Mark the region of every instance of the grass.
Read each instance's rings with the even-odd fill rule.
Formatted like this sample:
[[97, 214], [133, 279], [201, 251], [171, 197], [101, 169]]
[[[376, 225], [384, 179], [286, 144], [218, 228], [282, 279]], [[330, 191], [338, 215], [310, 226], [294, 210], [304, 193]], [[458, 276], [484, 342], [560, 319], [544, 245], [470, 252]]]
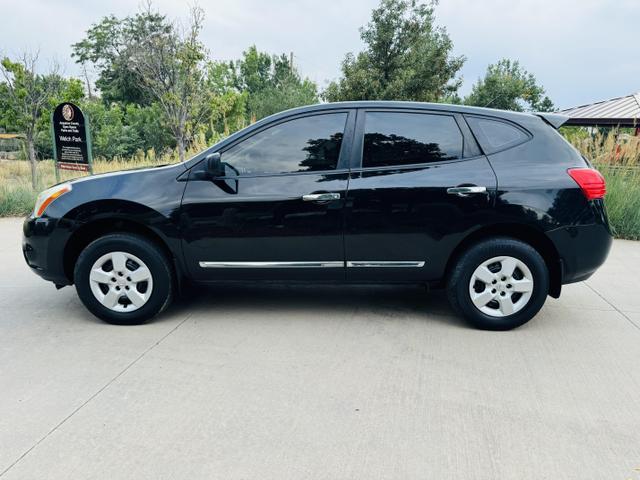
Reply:
[[634, 240], [640, 240], [640, 170], [638, 166], [632, 167], [618, 166], [607, 164], [597, 164], [596, 166], [605, 177], [607, 182], [607, 193], [605, 201], [610, 223], [616, 237]]
[[605, 177], [607, 184], [607, 193], [605, 200], [610, 222], [616, 238], [640, 240], [640, 138], [617, 130], [610, 131], [608, 134], [598, 133], [594, 136], [588, 135], [584, 129], [568, 129], [563, 132], [568, 140], [592, 162]]
[[[56, 183], [55, 169], [53, 160], [47, 160], [39, 161], [37, 167], [37, 191], [32, 191], [30, 169], [28, 161], [8, 160], [0, 160], [0, 216], [27, 216], [33, 208], [37, 194], [41, 191]], [[155, 157], [154, 154], [126, 159], [118, 158], [108, 161], [100, 159], [93, 162], [94, 173], [100, 173], [173, 163], [178, 161], [176, 157], [172, 156]], [[71, 179], [83, 175], [82, 172], [60, 171], [60, 181]]]
[[[592, 136], [579, 129], [567, 129], [562, 132], [572, 144], [594, 163], [607, 179], [607, 189], [606, 204], [611, 224], [617, 238], [640, 240], [640, 138], [614, 131], [607, 135], [599, 134]], [[25, 161], [0, 160], [0, 216], [27, 216], [33, 207], [37, 193], [56, 182], [53, 160], [39, 161], [37, 170], [38, 186], [36, 193], [31, 188], [29, 164]], [[108, 161], [100, 158], [94, 162], [94, 172], [98, 173], [171, 163], [178, 161], [174, 153], [157, 157], [152, 151], [132, 158], [118, 158]], [[61, 180], [77, 177], [79, 172], [61, 172]], [[198, 145], [189, 153], [194, 154], [204, 149], [204, 145]]]

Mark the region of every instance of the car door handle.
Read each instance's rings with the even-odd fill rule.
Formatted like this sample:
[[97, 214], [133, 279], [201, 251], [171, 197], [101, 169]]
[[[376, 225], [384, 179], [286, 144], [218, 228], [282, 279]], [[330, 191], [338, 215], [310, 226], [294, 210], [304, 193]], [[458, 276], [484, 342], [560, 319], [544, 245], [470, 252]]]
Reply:
[[486, 187], [482, 186], [461, 186], [459, 187], [452, 187], [447, 189], [447, 194], [457, 195], [463, 197], [473, 194], [485, 194], [487, 191]]
[[325, 202], [335, 200], [339, 200], [341, 197], [340, 193], [319, 193], [315, 194], [311, 194], [303, 195], [302, 199], [304, 201]]

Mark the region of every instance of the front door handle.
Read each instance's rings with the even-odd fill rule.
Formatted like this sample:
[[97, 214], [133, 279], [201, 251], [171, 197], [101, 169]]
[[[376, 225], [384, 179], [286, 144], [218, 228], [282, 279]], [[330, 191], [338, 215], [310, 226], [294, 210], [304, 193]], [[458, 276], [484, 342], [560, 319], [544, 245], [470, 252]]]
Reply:
[[463, 197], [468, 196], [472, 194], [486, 194], [487, 190], [485, 186], [460, 186], [458, 187], [452, 187], [447, 189], [447, 194], [457, 195]]
[[304, 201], [325, 202], [335, 200], [339, 200], [341, 197], [340, 193], [319, 193], [315, 194], [311, 194], [303, 195], [302, 199]]

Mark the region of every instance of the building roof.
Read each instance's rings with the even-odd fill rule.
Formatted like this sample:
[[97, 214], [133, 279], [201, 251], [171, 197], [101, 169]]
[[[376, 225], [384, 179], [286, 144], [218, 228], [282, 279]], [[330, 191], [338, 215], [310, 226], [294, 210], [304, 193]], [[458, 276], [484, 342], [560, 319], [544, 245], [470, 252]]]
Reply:
[[640, 126], [640, 92], [630, 95], [580, 106], [564, 110], [558, 112], [570, 118], [566, 125], [597, 126], [607, 126], [636, 127]]

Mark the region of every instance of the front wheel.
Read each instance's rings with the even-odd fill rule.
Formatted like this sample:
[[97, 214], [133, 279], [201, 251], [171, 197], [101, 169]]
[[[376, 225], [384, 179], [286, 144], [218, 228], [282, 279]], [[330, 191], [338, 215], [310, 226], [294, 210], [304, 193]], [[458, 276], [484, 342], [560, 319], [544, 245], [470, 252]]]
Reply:
[[144, 323], [168, 306], [173, 296], [173, 276], [169, 261], [157, 246], [143, 237], [136, 235], [123, 233], [104, 236], [90, 243], [81, 253], [75, 265], [74, 280], [79, 297], [90, 312], [108, 323], [123, 325], [134, 325]]
[[490, 330], [510, 330], [526, 323], [537, 314], [545, 302], [549, 287], [549, 274], [545, 261], [533, 247], [518, 240], [500, 237], [479, 242], [471, 247], [461, 255], [451, 270], [447, 282], [447, 294], [452, 307], [475, 327]]

